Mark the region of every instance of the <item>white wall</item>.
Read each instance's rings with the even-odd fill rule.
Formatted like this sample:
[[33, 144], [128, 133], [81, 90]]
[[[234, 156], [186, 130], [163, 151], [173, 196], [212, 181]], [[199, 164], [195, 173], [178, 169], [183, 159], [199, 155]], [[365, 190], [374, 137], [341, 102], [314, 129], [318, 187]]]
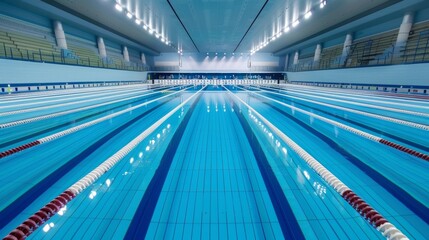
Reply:
[[[222, 72], [227, 71], [233, 71], [248, 72], [253, 70], [256, 71], [278, 71], [281, 65], [279, 57], [271, 54], [259, 53], [256, 54], [251, 57], [251, 68], [248, 67], [248, 63], [249, 57], [247, 53], [242, 55], [238, 53], [233, 56], [230, 52], [224, 57], [224, 53], [220, 53], [216, 56], [214, 53], [210, 53], [208, 56], [204, 53], [200, 54], [184, 53], [182, 57], [182, 66], [179, 70], [190, 71], [218, 71]], [[179, 62], [179, 55], [176, 53], [164, 53], [154, 57], [154, 64], [155, 68], [160, 68], [163, 70], [168, 70], [168, 68], [178, 68]]]
[[384, 85], [424, 86], [429, 86], [429, 63], [422, 63], [420, 64], [412, 64], [402, 65], [384, 66], [359, 68], [339, 69], [315, 71], [291, 72], [287, 72], [288, 80], [291, 81], [323, 83], [363, 84]]
[[67, 65], [44, 63], [33, 62], [12, 60], [0, 59], [0, 84], [11, 84], [34, 83], [70, 82], [93, 82], [100, 81], [104, 82], [113, 81], [146, 81], [147, 77], [147, 72], [128, 71], [109, 69], [87, 67]]

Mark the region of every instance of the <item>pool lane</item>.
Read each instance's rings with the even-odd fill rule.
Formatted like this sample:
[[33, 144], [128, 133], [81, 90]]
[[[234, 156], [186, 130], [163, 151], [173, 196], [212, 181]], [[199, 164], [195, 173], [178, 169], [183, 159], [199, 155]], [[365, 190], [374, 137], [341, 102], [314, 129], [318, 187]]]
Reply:
[[197, 105], [181, 140], [150, 223], [146, 238], [151, 239], [197, 239], [206, 237], [216, 239], [235, 239], [239, 238], [254, 239], [283, 239], [283, 235], [266, 187], [258, 168], [255, 157], [242, 127], [224, 93], [205, 93]]
[[[139, 231], [132, 222], [142, 217], [139, 212], [140, 205], [152, 207], [149, 219], [144, 219], [147, 229], [144, 236], [148, 239], [188, 238], [249, 239], [279, 239], [290, 238], [283, 230], [284, 224], [278, 216], [280, 205], [273, 200], [260, 166], [261, 155], [255, 154], [254, 140], [259, 142], [263, 156], [274, 177], [281, 187], [278, 192], [284, 195], [284, 204], [290, 205], [292, 212], [289, 219], [296, 219], [306, 239], [383, 239], [382, 235], [366, 221], [289, 148], [282, 149], [283, 143], [267, 133], [263, 126], [248, 115], [247, 109], [233, 100], [224, 92], [219, 92], [219, 87], [213, 92], [206, 92], [201, 96], [188, 120], [183, 120], [190, 111], [190, 103], [172, 117], [115, 166], [74, 199], [62, 210], [31, 235], [29, 239], [124, 239], [131, 229]], [[188, 97], [191, 93], [181, 93], [180, 96], [154, 104], [154, 110], [144, 116], [146, 109], [137, 110], [59, 140], [47, 143], [9, 157], [17, 164], [17, 170], [11, 165], [0, 182], [3, 188], [2, 194], [19, 194], [21, 186], [45, 181], [50, 173], [57, 171], [58, 164], [63, 167], [63, 175], [59, 174], [39, 196], [0, 231], [3, 236], [47, 203], [126, 144], [134, 137]], [[241, 92], [236, 94], [256, 109], [317, 159], [385, 217], [412, 238], [424, 239], [428, 224], [411, 211], [406, 203], [402, 202], [371, 173], [357, 163], [369, 158], [364, 151], [359, 151], [361, 144], [374, 152], [379, 151], [358, 137], [292, 111], [278, 104]], [[165, 183], [158, 186], [159, 196], [145, 199], [147, 191], [172, 145], [177, 148], [164, 177]], [[385, 152], [391, 158], [402, 158], [404, 153], [391, 153], [392, 149], [383, 146], [383, 150], [373, 156], [370, 163], [380, 166], [379, 171], [384, 172], [379, 162]], [[405, 188], [420, 195], [423, 190], [402, 181], [398, 181]], [[172, 141], [181, 124], [185, 124], [182, 140]], [[337, 140], [338, 135], [353, 143], [342, 148]], [[30, 173], [27, 179], [12, 179], [19, 172]], [[424, 183], [427, 179], [410, 175], [410, 179]], [[75, 162], [72, 168], [66, 165], [71, 161]], [[153, 203], [145, 205], [144, 201]], [[12, 185], [17, 188], [8, 189]]]
[[53, 133], [61, 131], [80, 124], [94, 120], [98, 118], [103, 117], [115, 112], [120, 111], [165, 95], [161, 92], [150, 92], [152, 93], [141, 94], [137, 93], [132, 99], [104, 105], [90, 109], [79, 110], [79, 107], [75, 112], [68, 114], [62, 114], [59, 112], [60, 115], [55, 117], [27, 123], [26, 124], [13, 126], [6, 128], [0, 130], [7, 137], [0, 139], [0, 152], [7, 150], [49, 135]]
[[[78, 238], [97, 239], [119, 239], [123, 238], [138, 206], [157, 168], [172, 135], [180, 122], [180, 117], [188, 111], [190, 105], [186, 104], [182, 112], [177, 112], [168, 120], [131, 152], [121, 161], [69, 203], [64, 214], [58, 214], [48, 221], [56, 226], [45, 232], [42, 227], [30, 237], [37, 239], [74, 239]], [[162, 111], [157, 111], [149, 118], [141, 121], [127, 131], [121, 132], [117, 138], [108, 142], [113, 146], [122, 147], [130, 140], [131, 135], [138, 134], [166, 114]], [[73, 175], [66, 176], [59, 181], [60, 185], [54, 184], [64, 190], [64, 186], [69, 186], [75, 182], [70, 182], [70, 177], [76, 180], [76, 175], [81, 177], [93, 169], [95, 165], [90, 161], [91, 166], [81, 164], [79, 169], [72, 169]], [[115, 152], [105, 150], [106, 148], [97, 150], [95, 155], [88, 157], [94, 161], [104, 160]], [[170, 103], [168, 111], [175, 107], [185, 99], [189, 98], [190, 94], [186, 92], [183, 96]]]
[[[248, 99], [250, 105], [272, 122], [285, 133], [316, 158], [333, 173], [382, 213], [398, 226], [402, 226], [404, 231], [417, 239], [423, 237], [427, 224], [424, 219], [418, 216], [412, 209], [420, 212], [424, 217], [428, 210], [424, 202], [426, 192], [423, 185], [416, 185], [410, 182], [407, 178], [418, 179], [413, 181], [425, 182], [423, 173], [427, 167], [427, 163], [416, 158], [411, 162], [403, 163], [401, 169], [408, 167], [417, 169], [422, 174], [411, 174], [404, 178], [400, 178], [400, 175], [406, 175], [407, 171], [399, 174], [388, 173], [398, 168], [393, 167], [389, 170], [390, 166], [396, 164], [400, 159], [406, 157], [402, 152], [396, 153], [380, 145], [376, 151], [368, 141], [340, 129], [334, 129], [319, 121], [307, 117], [266, 99], [255, 98], [244, 95], [241, 99]], [[406, 196], [398, 196], [402, 192], [393, 184], [399, 184]], [[387, 156], [392, 160], [387, 163], [381, 160]], [[385, 180], [386, 176], [393, 181]], [[412, 203], [418, 203], [415, 207]], [[416, 201], [415, 197], [422, 202]], [[369, 168], [364, 164], [369, 164]]]
[[[64, 175], [75, 166], [83, 162], [91, 154], [101, 148], [110, 153], [112, 149], [105, 150], [106, 144], [119, 136], [118, 133], [125, 130], [131, 133], [122, 139], [128, 139], [134, 135], [133, 129], [140, 129], [156, 119], [173, 105], [180, 100], [180, 96], [174, 96], [169, 99], [171, 103], [165, 100], [160, 101], [114, 118], [62, 138], [60, 144], [56, 141], [46, 143], [36, 147], [28, 149], [0, 160], [1, 169], [8, 170], [1, 174], [0, 180], [1, 186], [1, 195], [2, 201], [0, 207], [2, 216], [6, 216], [0, 220], [3, 227], [8, 219], [9, 214], [16, 215], [30, 202], [42, 192], [47, 190], [48, 186], [54, 184], [56, 180]], [[140, 122], [145, 122], [144, 126]], [[27, 174], [20, 174], [23, 172]]]

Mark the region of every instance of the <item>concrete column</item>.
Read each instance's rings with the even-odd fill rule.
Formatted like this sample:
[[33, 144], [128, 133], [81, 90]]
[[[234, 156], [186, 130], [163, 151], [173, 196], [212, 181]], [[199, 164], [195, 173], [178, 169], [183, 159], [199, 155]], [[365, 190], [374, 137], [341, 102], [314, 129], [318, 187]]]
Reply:
[[289, 55], [288, 53], [285, 57], [285, 62], [284, 69], [287, 70], [289, 65]]
[[395, 47], [395, 49], [400, 50], [400, 48], [402, 48], [406, 46], [408, 40], [409, 34], [412, 28], [413, 24], [414, 13], [409, 12], [404, 15], [402, 23], [400, 26], [396, 42]]
[[346, 37], [343, 48], [342, 55], [342, 59], [344, 59], [348, 56], [350, 49], [351, 46], [353, 41], [353, 37], [351, 33], [348, 33], [346, 36]]
[[317, 44], [314, 56], [314, 60], [312, 61], [316, 62], [319, 62], [320, 60], [322, 48], [321, 44]]
[[130, 61], [129, 56], [128, 50], [126, 46], [123, 46], [123, 56], [125, 61], [128, 62]]
[[299, 53], [300, 52], [296, 51], [294, 57], [293, 65], [295, 65], [299, 63]]
[[146, 65], [146, 58], [144, 53], [141, 53], [141, 61], [143, 65]]
[[104, 42], [104, 41], [102, 37], [97, 37], [97, 44], [99, 52], [101, 58], [106, 58], [107, 56], [106, 48]]
[[55, 38], [56, 38], [57, 46], [62, 49], [67, 49], [67, 46], [65, 34], [63, 29], [62, 24], [60, 21], [55, 20], [53, 23]]

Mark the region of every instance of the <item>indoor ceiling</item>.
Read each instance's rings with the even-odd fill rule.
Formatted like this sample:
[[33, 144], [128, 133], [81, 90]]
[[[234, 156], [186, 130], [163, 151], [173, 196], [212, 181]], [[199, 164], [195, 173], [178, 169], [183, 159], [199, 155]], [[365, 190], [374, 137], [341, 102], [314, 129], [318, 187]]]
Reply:
[[[42, 0], [45, 2], [60, 8], [120, 35], [126, 37], [159, 53], [175, 51], [209, 53], [217, 52], [222, 53], [248, 53], [265, 42], [270, 43], [266, 46], [258, 51], [274, 53], [314, 35], [336, 27], [358, 17], [364, 16], [378, 9], [400, 2], [399, 0], [326, 0], [327, 4], [321, 10], [320, 5], [321, 0], [115, 0]], [[299, 18], [300, 24], [285, 34], [283, 30]], [[308, 20], [303, 17], [308, 11], [312, 11], [312, 16]], [[123, 9], [120, 13], [115, 7], [116, 3], [120, 4]], [[153, 29], [152, 33], [143, 29], [144, 24], [149, 29]], [[142, 23], [138, 26], [135, 22], [136, 19], [141, 19]], [[132, 14], [131, 19], [126, 16], [127, 11]], [[271, 41], [274, 35], [277, 40]]]

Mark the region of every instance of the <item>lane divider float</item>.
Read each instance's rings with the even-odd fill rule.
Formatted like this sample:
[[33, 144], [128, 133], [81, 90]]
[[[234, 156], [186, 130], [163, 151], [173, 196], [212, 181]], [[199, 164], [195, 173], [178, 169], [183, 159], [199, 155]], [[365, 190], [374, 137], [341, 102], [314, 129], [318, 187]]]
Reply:
[[171, 116], [180, 109], [188, 102], [202, 91], [206, 87], [203, 87], [172, 110], [131, 141], [117, 152], [102, 163], [96, 168], [51, 201], [9, 233], [3, 240], [16, 240], [26, 238], [44, 223], [48, 221], [53, 216], [63, 207], [104, 174], [112, 168], [148, 136], [152, 133]]
[[321, 102], [316, 101], [299, 97], [293, 96], [288, 95], [269, 91], [258, 88], [252, 87], [259, 90], [261, 90], [260, 91], [269, 93], [286, 97], [300, 100], [308, 102], [337, 109], [350, 112], [359, 114], [361, 115], [379, 119], [382, 120], [388, 121], [399, 124], [424, 130], [429, 131], [429, 125], [426, 125], [412, 122], [394, 118], [366, 112], [339, 106]]
[[81, 130], [99, 123], [117, 116], [131, 111], [154, 102], [189, 89], [191, 87], [174, 92], [156, 99], [151, 100], [147, 102], [134, 106], [100, 118], [79, 125], [50, 135], [36, 140], [36, 141], [13, 148], [0, 153], [0, 159], [11, 155], [24, 150], [44, 143], [49, 142], [62, 137]]
[[[389, 141], [360, 130], [338, 122], [310, 112], [293, 106], [279, 101], [275, 99], [253, 92], [247, 90], [243, 88], [239, 88], [246, 91], [272, 101], [296, 111], [300, 112], [313, 117], [330, 124], [338, 127], [355, 134], [375, 142], [381, 143], [398, 150], [414, 156], [424, 160], [429, 161], [429, 155], [416, 151], [395, 143]], [[391, 144], [386, 144], [385, 142], [393, 143]]]
[[[64, 96], [76, 96], [89, 93], [96, 92], [105, 92], [113, 90], [126, 89], [136, 87], [131, 85], [126, 86], [128, 87], [120, 86], [116, 86], [99, 88], [79, 89], [80, 88], [72, 89], [67, 89], [44, 92], [36, 92], [24, 93], [17, 95], [0, 95], [0, 100], [0, 104], [5, 104], [3, 103], [9, 104], [12, 102], [19, 102], [26, 101], [34, 99], [43, 99], [56, 98]], [[2, 100], [8, 100], [6, 101], [1, 101]]]
[[[296, 94], [313, 97], [326, 100], [344, 103], [352, 105], [361, 106], [369, 108], [378, 109], [393, 112], [412, 115], [417, 116], [425, 117], [429, 117], [429, 113], [418, 112], [401, 109], [373, 105], [369, 104], [354, 102], [338, 99], [320, 96], [310, 95], [298, 90], [289, 90], [290, 92], [295, 91], [294, 94]], [[319, 95], [326, 95], [328, 94], [323, 94], [319, 93]]]
[[99, 92], [85, 93], [80, 94], [70, 95], [59, 96], [54, 99], [50, 99], [46, 100], [46, 99], [29, 100], [23, 103], [11, 104], [0, 106], [0, 109], [14, 109], [31, 106], [32, 105], [44, 105], [51, 104], [59, 102], [71, 102], [74, 100], [91, 98], [91, 100], [94, 100], [103, 99], [102, 97], [108, 95], [106, 96], [112, 97], [129, 93], [137, 92], [140, 90], [132, 89], [115, 89], [117, 90]]
[[352, 190], [342, 182], [319, 162], [302, 148], [259, 113], [239, 97], [232, 93], [229, 89], [225, 88], [226, 90], [236, 98], [259, 118], [278, 136], [293, 150], [323, 179], [338, 193], [340, 194], [342, 198], [348, 202], [350, 206], [354, 208], [359, 214], [388, 239], [395, 240], [404, 240], [409, 238], [397, 228], [372, 207], [361, 198]]
[[[13, 127], [19, 125], [26, 124], [37, 121], [44, 120], [68, 114], [77, 112], [91, 109], [99, 107], [116, 103], [134, 99], [143, 97], [155, 94], [160, 92], [154, 92], [143, 95], [137, 96], [120, 99], [102, 103], [74, 109], [49, 114], [30, 118], [0, 124], [0, 129], [4, 128]], [[143, 90], [145, 91], [141, 91], [141, 93], [147, 92], [147, 90]], [[130, 93], [126, 95], [132, 95]], [[157, 89], [154, 90], [158, 90], [158, 87]]]
[[[38, 111], [38, 110], [42, 110], [54, 108], [67, 106], [72, 105], [85, 103], [97, 101], [112, 98], [118, 97], [119, 96], [133, 94], [131, 93], [125, 93], [123, 94], [118, 94], [110, 95], [102, 97], [95, 99], [91, 99], [83, 100], [72, 102], [68, 102], [52, 105], [44, 106], [29, 108], [18, 110], [4, 112], [0, 112], [0, 116], [6, 116], [24, 113]], [[144, 92], [150, 91], [152, 90], [146, 90], [145, 88]]]

